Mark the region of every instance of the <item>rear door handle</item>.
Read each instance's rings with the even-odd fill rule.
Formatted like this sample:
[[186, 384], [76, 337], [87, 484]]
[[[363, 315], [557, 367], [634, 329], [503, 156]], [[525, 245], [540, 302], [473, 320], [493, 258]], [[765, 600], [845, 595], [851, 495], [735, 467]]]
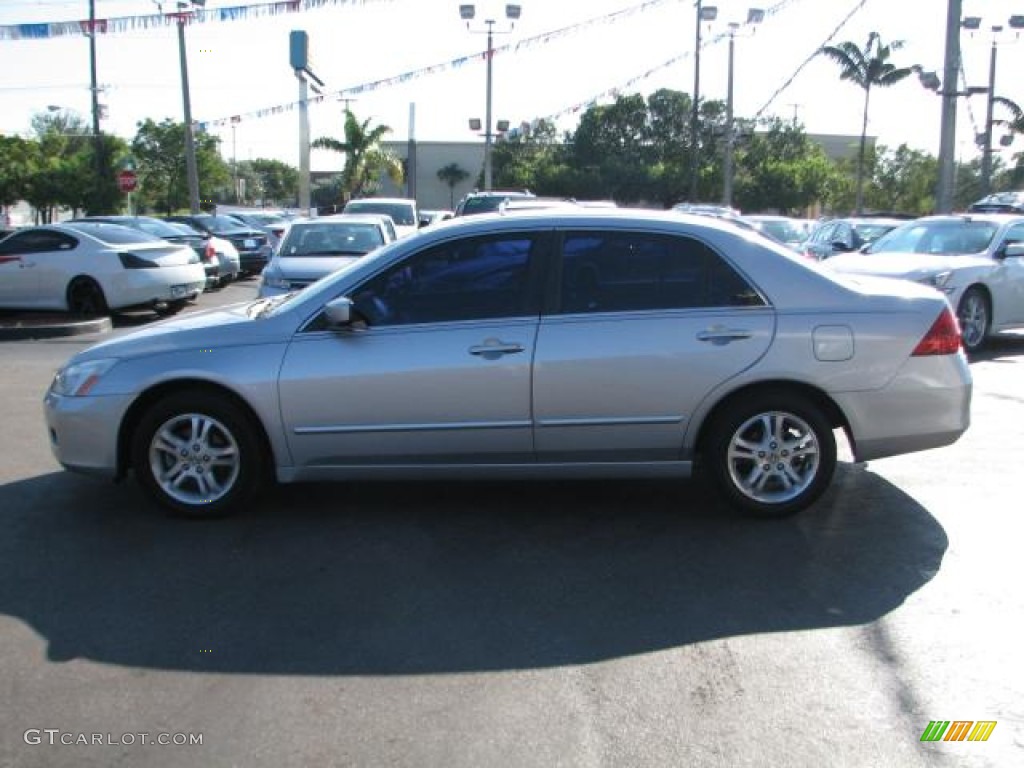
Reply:
[[753, 332], [746, 329], [733, 329], [721, 327], [714, 327], [703, 331], [698, 332], [695, 337], [699, 340], [719, 344], [726, 344], [732, 341], [747, 339], [753, 337]]
[[497, 339], [487, 339], [483, 344], [471, 346], [468, 350], [470, 354], [483, 357], [489, 359], [494, 359], [507, 354], [514, 354], [523, 352], [525, 348], [520, 344], [503, 342]]

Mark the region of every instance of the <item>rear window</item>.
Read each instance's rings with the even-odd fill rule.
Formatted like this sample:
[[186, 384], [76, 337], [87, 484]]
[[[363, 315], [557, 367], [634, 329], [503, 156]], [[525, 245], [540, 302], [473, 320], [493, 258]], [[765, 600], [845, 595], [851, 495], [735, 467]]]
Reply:
[[417, 226], [418, 224], [414, 208], [411, 204], [376, 202], [370, 201], [351, 201], [344, 208], [344, 213], [373, 213], [389, 215], [397, 226]]
[[116, 245], [125, 244], [155, 242], [161, 242], [160, 238], [122, 225], [97, 222], [75, 222], [64, 225], [69, 228], [91, 236], [103, 242]]

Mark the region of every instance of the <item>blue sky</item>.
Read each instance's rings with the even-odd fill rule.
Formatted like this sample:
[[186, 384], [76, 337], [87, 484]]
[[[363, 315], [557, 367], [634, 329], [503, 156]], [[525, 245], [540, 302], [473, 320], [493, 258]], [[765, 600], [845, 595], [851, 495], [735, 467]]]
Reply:
[[[384, 79], [389, 81], [438, 64], [437, 72], [365, 90], [348, 103], [357, 116], [393, 128], [392, 139], [405, 140], [410, 129], [410, 104], [415, 104], [415, 133], [419, 140], [474, 140], [467, 120], [485, 115], [485, 35], [468, 31], [453, 0], [353, 0], [299, 13], [190, 25], [187, 34], [193, 116], [222, 138], [225, 157], [272, 157], [298, 164], [298, 114], [286, 108], [297, 99], [298, 86], [288, 64], [288, 35], [293, 28], [308, 31], [317, 74], [326, 81], [325, 98], [310, 109], [312, 136], [339, 135], [343, 105], [336, 92]], [[693, 82], [694, 3], [690, 0], [651, 0], [639, 11], [608, 18], [610, 14], [642, 5], [640, 0], [521, 0], [522, 16], [510, 33], [495, 35], [495, 46], [520, 46], [494, 56], [493, 117], [518, 122], [555, 115], [561, 128], [573, 129], [581, 108], [596, 97], [607, 103], [612, 89], [648, 93], [664, 86], [690, 92]], [[848, 15], [853, 14], [833, 40], [863, 42], [874, 29], [887, 41], [905, 40], [894, 61], [941, 71], [947, 0], [788, 0], [751, 35], [736, 39], [736, 115], [748, 118], [760, 110], [788, 118], [796, 115], [809, 132], [859, 134], [863, 92], [839, 79], [835, 64], [814, 58], [773, 102], [770, 98]], [[98, 36], [98, 74], [108, 112], [103, 128], [128, 138], [143, 117], [182, 119], [177, 38], [173, 25]], [[0, 132], [26, 133], [32, 115], [54, 104], [89, 116], [88, 40], [78, 35], [35, 40], [0, 40]], [[940, 99], [911, 80], [873, 94], [869, 132], [891, 147], [903, 143], [934, 153], [938, 149]], [[969, 85], [987, 85], [991, 26], [1024, 11], [1023, 0], [963, 0], [964, 14], [983, 16], [983, 32], [962, 35], [964, 70]], [[88, 0], [0, 0], [0, 26], [86, 19]], [[1024, 104], [1024, 45], [1010, 37], [1000, 47], [996, 93]], [[724, 41], [704, 47], [701, 60], [703, 97], [725, 99], [728, 46]], [[985, 99], [961, 100], [957, 151], [964, 159], [974, 156], [973, 133], [984, 121]], [[96, 0], [98, 18], [150, 17], [161, 12], [153, 0]], [[745, 19], [748, 7], [771, 8], [779, 3], [718, 0], [719, 21], [704, 29], [709, 39], [724, 31], [727, 21]], [[477, 19], [503, 18], [503, 3], [479, 2]], [[314, 152], [313, 169], [334, 169], [338, 159], [329, 153]], [[252, 0], [207, 0], [207, 9], [259, 5]], [[231, 115], [242, 115], [232, 143]], [[604, 17], [606, 21], [574, 28], [585, 21]], [[544, 39], [546, 33], [569, 27], [563, 34]]]

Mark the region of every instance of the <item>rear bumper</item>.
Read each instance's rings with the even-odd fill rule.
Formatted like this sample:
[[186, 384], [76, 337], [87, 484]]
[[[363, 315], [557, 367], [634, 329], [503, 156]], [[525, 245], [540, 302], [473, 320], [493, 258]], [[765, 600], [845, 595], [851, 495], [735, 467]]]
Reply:
[[969, 428], [972, 379], [965, 355], [953, 355], [910, 358], [900, 372], [882, 390], [836, 393], [833, 398], [846, 415], [850, 425], [855, 459], [863, 461], [945, 446], [956, 441]]

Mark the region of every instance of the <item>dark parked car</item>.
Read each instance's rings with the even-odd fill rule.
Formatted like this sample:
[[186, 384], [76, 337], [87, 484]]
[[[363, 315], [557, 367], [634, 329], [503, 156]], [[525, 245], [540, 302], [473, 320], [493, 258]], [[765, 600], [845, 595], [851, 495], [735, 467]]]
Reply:
[[853, 218], [839, 218], [822, 221], [813, 230], [803, 245], [803, 255], [815, 260], [823, 260], [836, 254], [856, 251], [872, 243], [883, 235], [900, 225], [906, 223], [907, 219], [888, 217], [857, 217]]
[[1024, 213], [1024, 190], [995, 193], [987, 196], [969, 206], [968, 211], [974, 213]]
[[211, 214], [167, 216], [166, 221], [175, 221], [185, 223], [203, 232], [223, 238], [231, 242], [238, 251], [240, 259], [241, 274], [251, 275], [259, 273], [266, 265], [272, 252], [267, 233], [248, 225], [243, 224], [237, 220], [228, 216]]
[[225, 211], [224, 215], [233, 218], [246, 225], [264, 231], [269, 235], [272, 248], [276, 249], [290, 222], [282, 216], [268, 212], [258, 211]]

